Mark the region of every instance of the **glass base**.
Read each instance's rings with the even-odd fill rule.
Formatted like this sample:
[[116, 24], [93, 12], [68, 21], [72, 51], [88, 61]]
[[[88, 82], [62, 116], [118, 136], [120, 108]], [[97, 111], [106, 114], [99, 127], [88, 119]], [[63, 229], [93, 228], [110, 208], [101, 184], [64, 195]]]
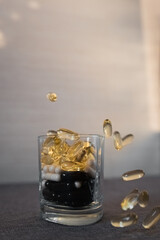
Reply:
[[102, 218], [103, 214], [103, 211], [102, 206], [99, 206], [95, 208], [87, 208], [80, 210], [76, 210], [68, 209], [58, 208], [44, 204], [42, 205], [41, 206], [41, 218], [47, 221], [65, 225], [73, 226], [77, 226], [88, 225], [92, 224], [98, 221]]

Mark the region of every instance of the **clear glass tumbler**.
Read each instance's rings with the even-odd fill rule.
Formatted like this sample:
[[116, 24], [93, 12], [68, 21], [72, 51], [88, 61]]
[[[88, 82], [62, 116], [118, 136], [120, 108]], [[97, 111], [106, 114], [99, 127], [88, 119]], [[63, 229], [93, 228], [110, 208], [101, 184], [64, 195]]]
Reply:
[[103, 171], [104, 149], [104, 136], [93, 134], [79, 134], [78, 139], [74, 140], [62, 139], [55, 135], [51, 136], [44, 135], [38, 137], [39, 153], [39, 182], [40, 202], [41, 214], [42, 218], [48, 221], [66, 225], [78, 226], [81, 225], [86, 225], [94, 223], [101, 219], [103, 215], [103, 194], [102, 190], [103, 180]]

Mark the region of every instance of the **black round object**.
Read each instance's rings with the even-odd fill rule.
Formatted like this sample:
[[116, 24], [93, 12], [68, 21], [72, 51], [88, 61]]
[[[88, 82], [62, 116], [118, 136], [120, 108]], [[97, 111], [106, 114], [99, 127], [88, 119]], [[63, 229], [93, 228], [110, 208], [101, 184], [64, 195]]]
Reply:
[[63, 171], [61, 174], [61, 181], [63, 182], [67, 182], [67, 181], [71, 182], [76, 181], [83, 181], [87, 180], [91, 178], [87, 173], [80, 171]]

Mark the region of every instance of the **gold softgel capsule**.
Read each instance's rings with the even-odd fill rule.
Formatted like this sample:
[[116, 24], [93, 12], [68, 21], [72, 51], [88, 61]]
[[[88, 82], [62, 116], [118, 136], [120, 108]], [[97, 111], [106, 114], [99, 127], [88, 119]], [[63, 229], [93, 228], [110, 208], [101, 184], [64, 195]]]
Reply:
[[121, 150], [123, 146], [122, 141], [122, 139], [120, 133], [117, 131], [116, 130], [113, 134], [114, 144], [116, 150]]
[[46, 96], [48, 100], [52, 102], [56, 102], [57, 98], [57, 97], [56, 93], [49, 92]]
[[122, 145], [125, 146], [131, 143], [132, 143], [132, 142], [134, 138], [133, 134], [130, 134], [126, 135], [126, 136], [122, 138]]
[[138, 201], [138, 200], [140, 193], [138, 189], [135, 189], [127, 195], [122, 201], [121, 204], [121, 208], [126, 211], [126, 210], [131, 209], [132, 209], [137, 205]]
[[147, 215], [142, 224], [144, 228], [148, 229], [155, 225], [160, 219], [160, 206], [156, 206], [158, 207], [153, 208], [149, 214]]
[[122, 175], [122, 179], [125, 181], [129, 181], [138, 179], [143, 177], [145, 174], [143, 170], [138, 170], [140, 169], [137, 170], [129, 171], [125, 173]]
[[141, 192], [138, 199], [138, 203], [140, 207], [145, 208], [148, 204], [149, 200], [149, 196], [148, 192], [144, 190], [144, 191]]
[[137, 223], [138, 217], [135, 213], [131, 212], [130, 213], [122, 214], [121, 214], [118, 216], [113, 217], [111, 220], [111, 222], [112, 226], [117, 227], [127, 227]]
[[74, 140], [78, 140], [79, 138], [79, 134], [68, 129], [63, 128], [59, 128], [61, 129], [57, 130], [57, 134], [59, 138], [64, 139]]
[[110, 120], [109, 119], [105, 119], [103, 125], [103, 131], [105, 135], [106, 138], [107, 136], [107, 138], [111, 136], [112, 134], [112, 124]]

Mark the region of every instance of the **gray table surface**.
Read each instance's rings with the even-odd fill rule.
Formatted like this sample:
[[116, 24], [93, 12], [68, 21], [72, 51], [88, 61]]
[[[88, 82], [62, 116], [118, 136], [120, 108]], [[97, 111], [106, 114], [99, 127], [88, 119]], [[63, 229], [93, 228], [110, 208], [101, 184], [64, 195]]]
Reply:
[[[38, 184], [12, 184], [0, 185], [0, 240], [11, 240], [9, 239], [17, 240], [21, 239], [26, 240], [65, 240], [80, 239], [93, 240], [120, 239], [128, 240], [132, 239], [155, 240], [160, 240], [160, 221], [151, 229], [147, 230], [142, 227], [142, 222], [146, 215], [154, 206], [160, 205], [160, 177], [143, 177], [145, 178], [135, 181], [125, 182], [120, 179], [109, 180], [105, 180], [104, 185], [104, 215], [101, 221], [94, 224], [87, 226], [74, 227], [61, 225], [44, 221], [39, 218], [39, 205]], [[126, 228], [115, 228], [110, 224], [110, 220], [113, 215], [123, 212], [120, 208], [120, 203], [124, 196], [134, 188], [138, 188], [141, 190], [146, 189], [150, 195], [150, 202], [146, 208], [135, 207], [134, 210], [138, 215], [139, 219], [137, 224]]]

